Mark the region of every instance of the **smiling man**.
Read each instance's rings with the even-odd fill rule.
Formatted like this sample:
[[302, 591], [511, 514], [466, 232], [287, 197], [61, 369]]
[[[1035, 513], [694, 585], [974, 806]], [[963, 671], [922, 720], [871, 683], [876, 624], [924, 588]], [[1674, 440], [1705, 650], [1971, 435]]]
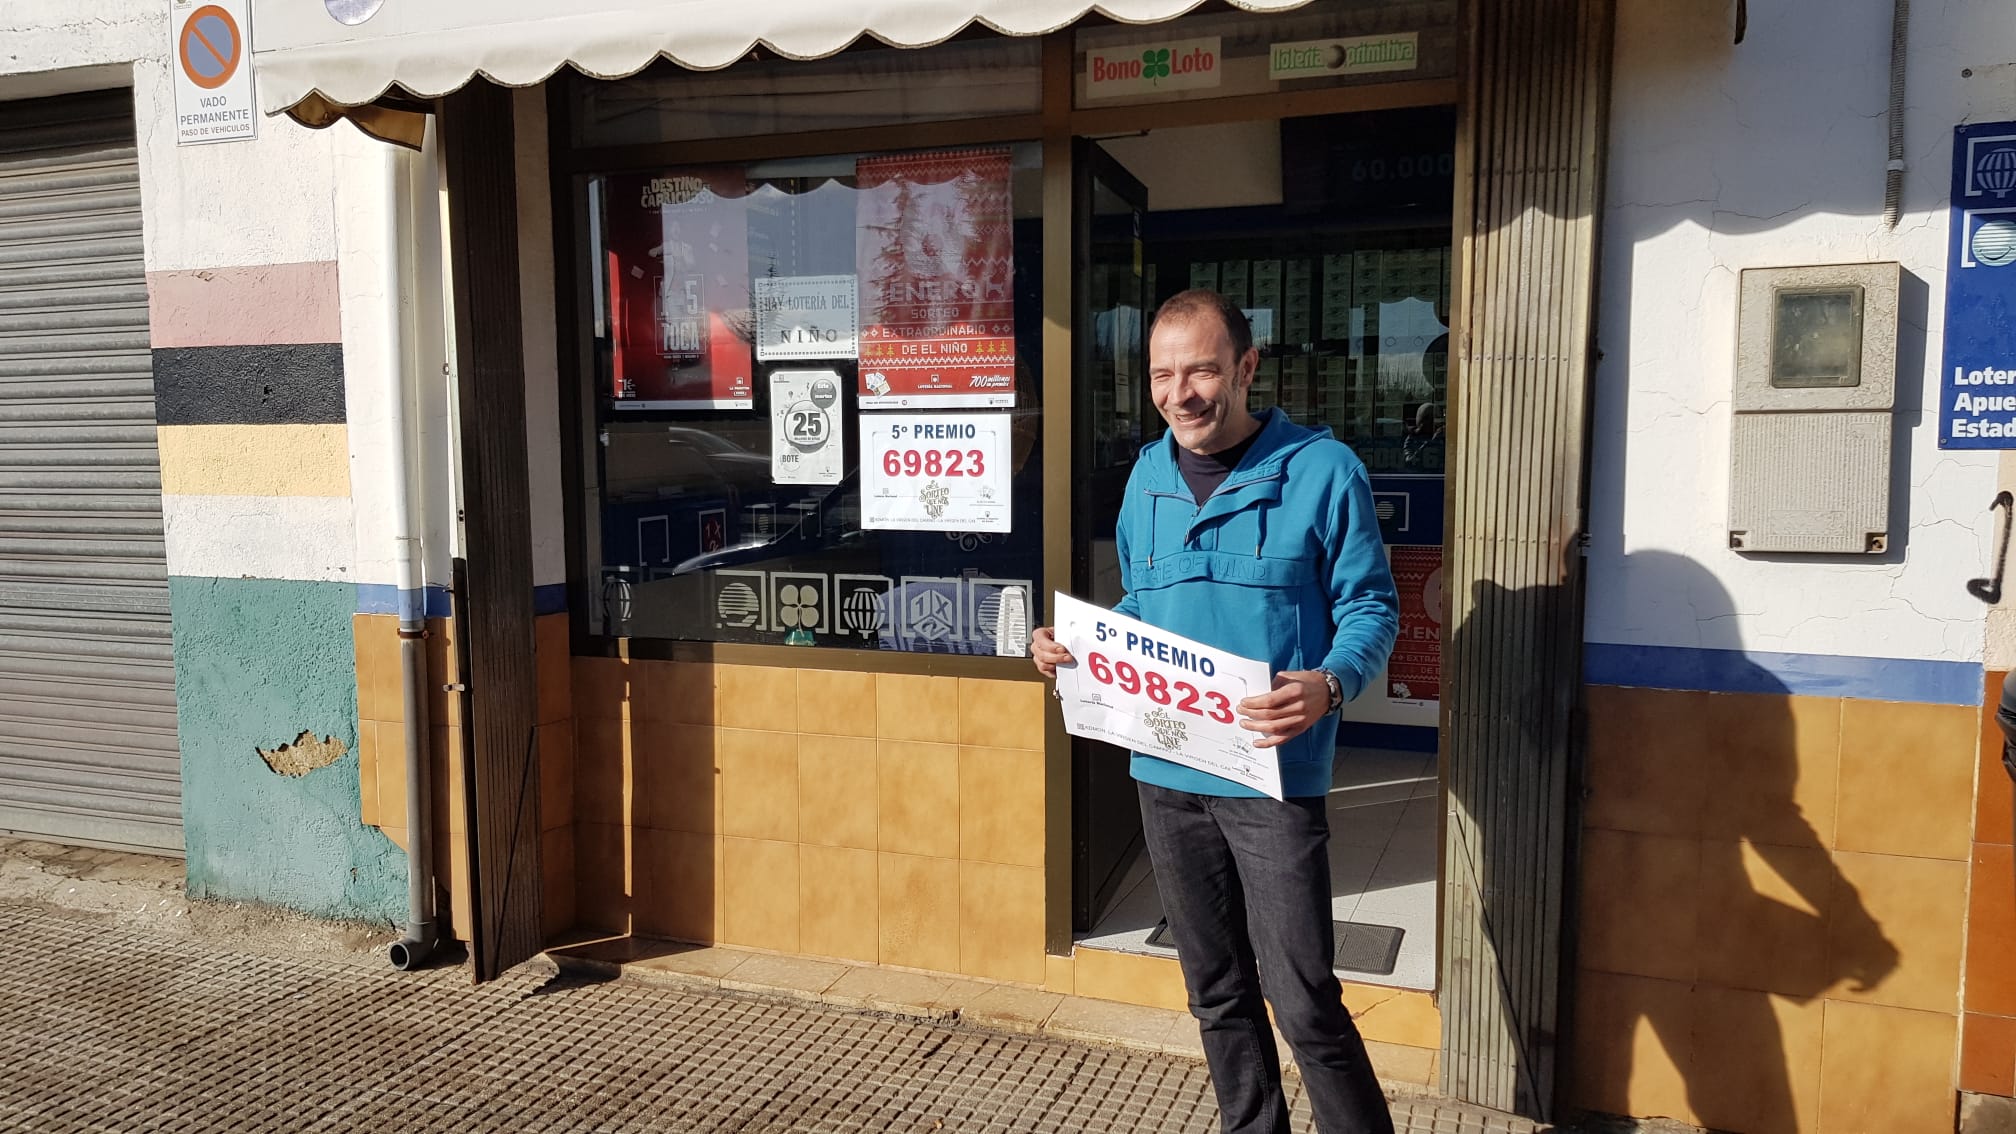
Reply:
[[[1288, 1116], [1267, 1004], [1292, 1048], [1321, 1134], [1391, 1134], [1390, 1114], [1335, 977], [1326, 811], [1340, 709], [1384, 669], [1398, 629], [1397, 603], [1363, 463], [1327, 430], [1298, 427], [1277, 408], [1252, 415], [1247, 398], [1258, 361], [1248, 320], [1235, 304], [1213, 291], [1189, 290], [1170, 298], [1156, 314], [1149, 346], [1151, 392], [1169, 434], [1144, 448], [1127, 484], [1115, 535], [1126, 596], [1116, 610], [1158, 627], [1270, 664], [1274, 688], [1240, 703], [1241, 724], [1279, 754], [1285, 802], [1151, 754], [1132, 754], [1146, 842], [1228, 1134], [1287, 1134]], [[1032, 658], [1045, 677], [1075, 660], [1047, 627], [1032, 635]]]

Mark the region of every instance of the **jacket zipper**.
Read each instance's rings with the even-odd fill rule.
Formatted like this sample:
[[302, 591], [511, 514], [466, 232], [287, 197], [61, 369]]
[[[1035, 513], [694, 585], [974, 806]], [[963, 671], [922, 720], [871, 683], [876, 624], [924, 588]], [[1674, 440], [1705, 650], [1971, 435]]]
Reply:
[[[1192, 501], [1193, 507], [1190, 525], [1186, 525], [1184, 544], [1187, 548], [1189, 540], [1189, 527], [1193, 526], [1205, 503], [1227, 492], [1239, 490], [1251, 485], [1281, 478], [1282, 474], [1279, 470], [1261, 475], [1252, 475], [1236, 483], [1228, 481], [1222, 484], [1203, 502]], [[1185, 497], [1173, 492], [1151, 489], [1144, 489], [1147, 495], [1181, 501]], [[1153, 568], [1155, 556], [1152, 546], [1152, 530], [1154, 525], [1151, 518], [1151, 549], [1148, 556], [1148, 567]], [[1256, 544], [1255, 555], [1259, 555], [1259, 548]]]

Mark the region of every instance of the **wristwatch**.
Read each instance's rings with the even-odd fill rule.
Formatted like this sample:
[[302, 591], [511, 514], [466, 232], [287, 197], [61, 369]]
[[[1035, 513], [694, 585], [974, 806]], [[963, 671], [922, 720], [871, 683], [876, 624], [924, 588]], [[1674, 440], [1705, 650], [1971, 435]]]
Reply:
[[1322, 676], [1328, 692], [1329, 702], [1325, 715], [1337, 713], [1344, 704], [1344, 699], [1341, 682], [1335, 674], [1327, 670], [1321, 670]]

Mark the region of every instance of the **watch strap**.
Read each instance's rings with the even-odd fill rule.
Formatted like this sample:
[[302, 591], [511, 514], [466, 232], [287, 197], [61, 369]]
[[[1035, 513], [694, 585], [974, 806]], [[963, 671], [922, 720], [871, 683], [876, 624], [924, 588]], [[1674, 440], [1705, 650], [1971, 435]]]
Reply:
[[1327, 713], [1336, 713], [1341, 709], [1344, 703], [1341, 681], [1334, 673], [1326, 669], [1321, 671], [1323, 675], [1329, 698]]

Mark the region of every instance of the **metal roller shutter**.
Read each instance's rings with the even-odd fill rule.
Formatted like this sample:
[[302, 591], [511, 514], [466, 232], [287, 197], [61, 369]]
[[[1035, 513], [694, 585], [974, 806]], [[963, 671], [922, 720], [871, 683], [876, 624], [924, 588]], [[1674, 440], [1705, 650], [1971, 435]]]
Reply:
[[119, 92], [0, 104], [0, 830], [57, 841], [180, 851], [182, 843], [176, 705], [142, 239], [142, 212], [131, 95]]

